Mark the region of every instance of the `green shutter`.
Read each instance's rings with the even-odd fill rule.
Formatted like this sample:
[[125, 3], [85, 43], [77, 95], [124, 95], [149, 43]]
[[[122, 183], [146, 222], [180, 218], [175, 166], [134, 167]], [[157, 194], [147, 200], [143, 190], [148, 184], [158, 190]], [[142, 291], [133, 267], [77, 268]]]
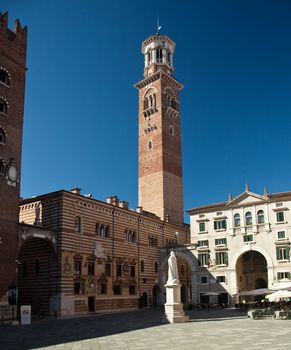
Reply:
[[218, 244], [219, 240], [217, 239], [215, 239], [215, 245], [218, 245], [219, 243]]
[[289, 261], [290, 257], [290, 254], [289, 256], [290, 252], [290, 247], [289, 246], [285, 248], [286, 253], [286, 257]]
[[224, 229], [228, 228], [226, 226], [226, 220], [223, 220], [222, 223], [222, 228]]
[[276, 256], [277, 260], [280, 260], [280, 248], [278, 247], [276, 247]]
[[217, 230], [217, 221], [214, 221], [214, 230]]

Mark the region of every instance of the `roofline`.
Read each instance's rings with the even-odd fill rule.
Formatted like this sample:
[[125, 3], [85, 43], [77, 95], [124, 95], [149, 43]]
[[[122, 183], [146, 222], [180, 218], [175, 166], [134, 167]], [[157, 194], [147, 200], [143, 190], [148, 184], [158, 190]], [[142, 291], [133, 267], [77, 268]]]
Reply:
[[[197, 207], [194, 207], [185, 211], [189, 214], [190, 214], [194, 211], [198, 211], [197, 212], [205, 209], [206, 210], [213, 208], [220, 208], [222, 209], [226, 207], [226, 205], [230, 202], [224, 201], [226, 202], [215, 203]], [[291, 191], [286, 191], [288, 192], [279, 192], [271, 194], [268, 194], [265, 200], [266, 201], [273, 199], [284, 197], [291, 196]], [[244, 193], [246, 192], [243, 192], [243, 193], [239, 195], [232, 200], [233, 201]], [[258, 196], [256, 193], [251, 192], [249, 193]]]
[[20, 205], [24, 205], [33, 202], [39, 201], [46, 198], [55, 196], [59, 196], [63, 194], [67, 194], [71, 196], [76, 196], [83, 200], [93, 201], [109, 207], [116, 208], [122, 211], [125, 211], [133, 215], [136, 215], [141, 217], [145, 219], [153, 220], [156, 222], [161, 224], [161, 225], [165, 224], [173, 226], [179, 228], [188, 228], [190, 225], [187, 223], [183, 223], [180, 225], [176, 224], [172, 222], [167, 222], [163, 220], [162, 220], [158, 217], [156, 218], [147, 216], [137, 212], [137, 211], [120, 207], [112, 204], [107, 203], [106, 201], [102, 201], [95, 198], [90, 198], [83, 195], [74, 193], [68, 190], [67, 190], [62, 189], [57, 191], [51, 192], [33, 197], [27, 198], [20, 200], [19, 206]]

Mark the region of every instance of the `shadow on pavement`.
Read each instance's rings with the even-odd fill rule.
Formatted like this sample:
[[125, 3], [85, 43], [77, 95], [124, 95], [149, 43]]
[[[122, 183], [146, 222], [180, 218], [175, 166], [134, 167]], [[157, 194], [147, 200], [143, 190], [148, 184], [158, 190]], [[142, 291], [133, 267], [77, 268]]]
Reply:
[[[143, 329], [156, 326], [162, 326], [166, 324], [162, 322], [163, 312], [162, 308], [141, 310], [123, 313], [105, 314], [94, 315], [89, 317], [84, 317], [58, 320], [48, 319], [33, 322], [31, 325], [21, 326], [4, 326], [0, 327], [0, 344], [1, 349], [10, 350], [20, 350], [32, 349], [83, 340], [102, 337], [120, 333]], [[220, 321], [224, 319], [246, 317], [246, 313], [229, 309], [221, 310], [187, 311], [187, 313], [190, 317], [190, 321], [194, 322], [209, 321]]]

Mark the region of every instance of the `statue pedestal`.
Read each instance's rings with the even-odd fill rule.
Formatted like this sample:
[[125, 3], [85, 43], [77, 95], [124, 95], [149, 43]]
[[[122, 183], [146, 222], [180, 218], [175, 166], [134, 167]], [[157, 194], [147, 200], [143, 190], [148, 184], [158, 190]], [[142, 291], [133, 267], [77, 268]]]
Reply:
[[183, 305], [181, 302], [181, 284], [179, 283], [168, 283], [165, 285], [166, 289], [166, 295], [165, 314], [165, 318], [168, 322], [173, 323], [180, 323], [189, 321], [189, 316], [186, 316], [183, 309]]

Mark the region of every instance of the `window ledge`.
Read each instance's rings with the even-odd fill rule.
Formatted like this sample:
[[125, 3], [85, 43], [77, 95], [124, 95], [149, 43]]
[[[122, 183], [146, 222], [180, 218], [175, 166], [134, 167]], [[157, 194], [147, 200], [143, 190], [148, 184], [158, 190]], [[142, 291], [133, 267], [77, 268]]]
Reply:
[[278, 225], [282, 224], [286, 224], [289, 222], [287, 221], [283, 221], [281, 222], [277, 222], [274, 224]]
[[215, 232], [221, 232], [226, 231], [226, 229], [216, 229]]
[[0, 110], [0, 115], [8, 116], [8, 114], [4, 112], [1, 112]]
[[218, 264], [215, 266], [220, 267], [226, 267], [228, 265], [226, 264]]
[[201, 231], [197, 233], [201, 234], [205, 234], [209, 232], [207, 231]]
[[291, 261], [287, 259], [281, 259], [283, 260], [278, 260], [279, 263], [287, 263]]

